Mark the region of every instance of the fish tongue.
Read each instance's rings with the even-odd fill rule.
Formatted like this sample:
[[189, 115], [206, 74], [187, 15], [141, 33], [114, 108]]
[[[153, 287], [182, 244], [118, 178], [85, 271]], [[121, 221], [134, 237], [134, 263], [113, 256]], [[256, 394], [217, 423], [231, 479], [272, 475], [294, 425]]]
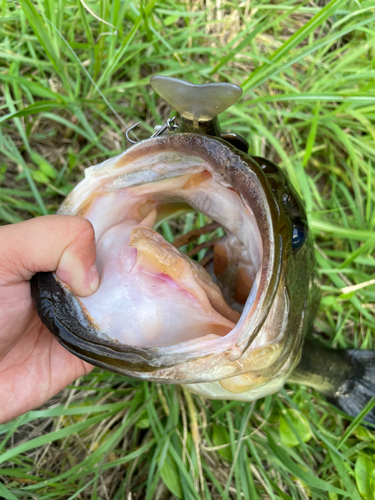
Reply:
[[185, 290], [198, 301], [203, 311], [209, 313], [213, 308], [222, 316], [231, 322], [236, 323], [240, 316], [238, 312], [230, 308], [226, 303], [219, 288], [214, 284], [210, 275], [199, 264], [185, 256], [169, 243], [158, 233], [154, 231], [143, 223], [136, 227], [131, 231], [130, 240], [130, 246], [137, 249], [137, 260], [132, 272], [141, 270], [152, 273], [160, 273], [168, 276], [181, 288]]

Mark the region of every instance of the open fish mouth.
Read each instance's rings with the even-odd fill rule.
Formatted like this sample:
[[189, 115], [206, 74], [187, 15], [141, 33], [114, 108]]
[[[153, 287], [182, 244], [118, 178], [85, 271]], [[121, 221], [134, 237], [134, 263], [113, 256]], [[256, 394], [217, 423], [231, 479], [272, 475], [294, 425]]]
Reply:
[[[252, 158], [218, 137], [189, 132], [164, 135], [141, 142], [120, 155], [85, 171], [85, 179], [70, 193], [58, 213], [83, 216], [89, 220], [95, 229], [100, 287], [90, 297], [78, 297], [52, 273], [40, 273], [32, 279], [33, 298], [41, 319], [67, 349], [87, 361], [110, 370], [140, 378], [171, 383], [187, 384], [193, 390], [212, 398], [252, 399], [277, 390], [297, 362], [305, 326], [304, 315], [312, 277], [306, 274], [299, 296], [291, 308], [287, 264], [293, 256], [292, 240], [293, 224], [284, 209], [280, 210], [281, 199], [285, 200], [285, 192], [276, 195], [267, 173], [275, 177], [274, 166]], [[155, 230], [162, 221], [188, 211], [203, 213], [212, 222], [200, 232], [210, 231], [214, 236], [205, 259], [200, 263], [179, 250], [195, 235], [190, 233], [169, 243]], [[290, 337], [291, 326], [298, 332]], [[283, 191], [289, 189], [283, 178]]]

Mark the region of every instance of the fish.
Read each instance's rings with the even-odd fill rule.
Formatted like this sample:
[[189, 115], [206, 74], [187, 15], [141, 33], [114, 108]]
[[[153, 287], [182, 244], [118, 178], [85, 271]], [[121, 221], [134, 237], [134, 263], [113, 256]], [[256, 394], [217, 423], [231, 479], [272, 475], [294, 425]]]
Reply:
[[[286, 382], [302, 383], [323, 393], [326, 398], [350, 416], [356, 416], [375, 394], [375, 357], [373, 351], [328, 349], [312, 339], [313, 323], [317, 313], [320, 297], [315, 265], [313, 240], [302, 201], [282, 170], [271, 161], [248, 153], [249, 145], [239, 134], [221, 131], [218, 115], [240, 100], [242, 88], [230, 83], [193, 84], [172, 77], [153, 76], [150, 83], [154, 90], [177, 114], [147, 139], [134, 144], [129, 148], [119, 155], [86, 169], [84, 178], [65, 199], [57, 213], [88, 218], [94, 227], [100, 284], [98, 290], [88, 297], [79, 297], [53, 273], [37, 273], [31, 280], [32, 297], [40, 319], [67, 350], [93, 365], [141, 380], [182, 385], [192, 392], [211, 399], [251, 401], [279, 391]], [[208, 223], [168, 242], [158, 230], [163, 222], [191, 212], [204, 214]], [[374, 408], [366, 414], [367, 422], [375, 423], [375, 412]], [[191, 243], [206, 234], [205, 241], [195, 246]], [[194, 256], [207, 252], [200, 261]]]

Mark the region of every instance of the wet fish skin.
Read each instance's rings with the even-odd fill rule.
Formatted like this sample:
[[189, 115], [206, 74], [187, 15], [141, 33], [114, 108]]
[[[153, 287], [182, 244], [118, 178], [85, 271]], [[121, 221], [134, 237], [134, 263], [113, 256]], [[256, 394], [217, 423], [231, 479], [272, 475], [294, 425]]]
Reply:
[[[200, 351], [194, 347], [179, 350], [171, 346], [143, 347], [120, 344], [102, 334], [88, 314], [84, 314], [77, 298], [51, 273], [40, 273], [32, 279], [32, 293], [37, 310], [42, 320], [66, 348], [83, 359], [104, 368], [138, 378], [169, 383], [183, 383], [191, 390], [212, 398], [251, 400], [276, 391], [287, 381], [303, 383], [323, 392], [329, 400], [354, 417], [375, 393], [375, 354], [370, 351], [337, 351], [326, 349], [304, 338], [311, 333], [320, 297], [316, 279], [312, 237], [308, 229], [306, 216], [301, 200], [282, 171], [269, 160], [248, 155], [246, 141], [235, 134], [221, 132], [214, 110], [219, 106], [222, 111], [237, 100], [242, 90], [232, 84], [216, 84], [199, 86], [167, 77], [155, 77], [153, 87], [168, 102], [173, 103], [180, 114], [180, 127], [178, 133], [150, 140], [134, 147], [116, 160], [110, 160], [96, 170], [119, 169], [141, 157], [171, 150], [181, 155], [194, 155], [210, 165], [210, 171], [238, 193], [255, 214], [261, 235], [263, 251], [262, 275], [256, 297], [248, 315], [233, 329], [239, 332], [235, 339], [229, 335], [220, 349], [210, 347], [206, 341]], [[79, 214], [72, 211], [71, 195], [63, 206], [64, 213]], [[375, 423], [375, 409], [366, 416], [368, 421]], [[211, 88], [216, 98], [210, 102]], [[205, 121], [199, 120], [204, 108]]]
[[[251, 157], [235, 148], [222, 139], [196, 134], [183, 133], [150, 140], [129, 150], [126, 156], [118, 158], [115, 168], [121, 168], [124, 161], [130, 163], [140, 156], [170, 150], [186, 154], [191, 152], [208, 162], [221, 178], [239, 192], [252, 208], [260, 228], [263, 242], [264, 260], [270, 264], [264, 268], [261, 285], [268, 290], [261, 302], [254, 305], [258, 320], [251, 332], [246, 331], [238, 338], [235, 346], [229, 346], [225, 362], [229, 367], [223, 377], [229, 380], [225, 387], [230, 388], [229, 375], [240, 375], [251, 366], [250, 386], [254, 384], [252, 379], [279, 379], [279, 384], [283, 384], [290, 371], [298, 361], [303, 337], [314, 314], [314, 262], [311, 236], [307, 234], [306, 240], [299, 250], [294, 253], [291, 243], [293, 221], [307, 219], [297, 195], [280, 169], [266, 160]], [[196, 353], [181, 355], [175, 354], [167, 356], [165, 347], [144, 348], [128, 346], [97, 338], [91, 324], [84, 317], [77, 318], [77, 309], [67, 286], [58, 293], [60, 285], [50, 273], [33, 278], [33, 296], [40, 315], [50, 329], [68, 349], [87, 361], [108, 369], [133, 376], [171, 383], [195, 383], [196, 379], [188, 372], [196, 372]], [[282, 329], [276, 346], [253, 357], [242, 356], [241, 361], [247, 357], [245, 369], [238, 369], [235, 358], [248, 351], [253, 341], [260, 332], [267, 338], [266, 328], [270, 329], [268, 336], [274, 338], [277, 321]], [[264, 326], [273, 304], [274, 324]], [[210, 357], [217, 358], [214, 352], [202, 352], [202, 358]], [[281, 294], [284, 300], [275, 305], [276, 293]], [[213, 380], [209, 373], [200, 379], [201, 382]], [[227, 397], [250, 397], [231, 393], [227, 391]], [[268, 362], [264, 366], [268, 351]], [[267, 218], [272, 220], [269, 227]], [[268, 213], [263, 209], [266, 204]]]

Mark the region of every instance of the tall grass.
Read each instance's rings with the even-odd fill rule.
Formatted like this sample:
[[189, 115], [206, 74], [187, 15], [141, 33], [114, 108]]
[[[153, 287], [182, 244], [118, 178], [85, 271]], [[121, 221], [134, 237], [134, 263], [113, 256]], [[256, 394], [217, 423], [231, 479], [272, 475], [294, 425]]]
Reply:
[[[194, 82], [227, 81], [242, 85], [245, 97], [221, 117], [222, 127], [247, 137], [251, 153], [269, 158], [282, 166], [303, 198], [316, 243], [316, 253], [323, 295], [320, 311], [315, 324], [315, 335], [328, 346], [374, 349], [375, 287], [368, 283], [374, 276], [375, 176], [375, 52], [375, 9], [372, 1], [300, 2], [293, 0], [275, 2], [204, 0], [84, 0], [1, 0], [0, 19], [0, 221], [5, 224], [52, 212], [80, 178], [85, 167], [125, 150], [125, 128], [139, 120], [148, 133], [169, 116], [170, 110], [151, 90], [147, 82], [152, 74], [172, 75]], [[0, 427], [0, 496], [9, 499], [232, 499], [373, 499], [375, 492], [375, 436], [357, 420], [352, 423], [318, 394], [301, 386], [287, 386], [278, 394], [249, 404], [204, 400], [176, 387], [151, 384], [96, 370], [53, 398], [46, 406]]]

